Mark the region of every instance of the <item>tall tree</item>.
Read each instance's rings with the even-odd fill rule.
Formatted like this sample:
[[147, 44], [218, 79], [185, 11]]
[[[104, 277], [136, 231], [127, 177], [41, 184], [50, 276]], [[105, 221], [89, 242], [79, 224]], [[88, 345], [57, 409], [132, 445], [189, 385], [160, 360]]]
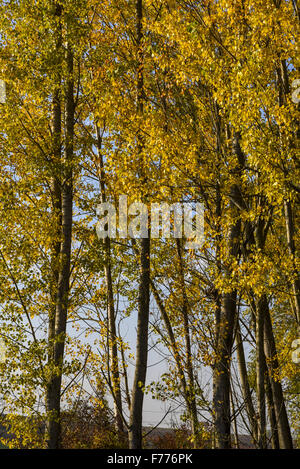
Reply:
[[[140, 271], [137, 328], [136, 361], [130, 413], [129, 434], [129, 447], [132, 449], [138, 449], [142, 447], [142, 422], [144, 391], [147, 367], [148, 347], [149, 310], [150, 302], [150, 235], [147, 218], [147, 236], [141, 239], [140, 246]], [[143, 0], [136, 0], [136, 49], [137, 47], [136, 70], [137, 116], [140, 122], [142, 122], [144, 109], [145, 89], [144, 91], [144, 56], [143, 51], [144, 47], [143, 38]], [[137, 156], [140, 160], [140, 170], [139, 177], [143, 180], [142, 191], [142, 201], [147, 202], [148, 198], [147, 189], [147, 180], [144, 167], [144, 150], [142, 129], [140, 129], [137, 136]]]

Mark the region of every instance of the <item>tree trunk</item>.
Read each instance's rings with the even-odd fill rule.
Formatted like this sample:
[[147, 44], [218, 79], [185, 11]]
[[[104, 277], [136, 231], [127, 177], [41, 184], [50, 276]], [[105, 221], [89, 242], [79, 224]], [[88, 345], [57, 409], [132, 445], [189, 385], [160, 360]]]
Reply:
[[[226, 449], [231, 447], [230, 434], [231, 421], [230, 414], [230, 370], [233, 340], [235, 319], [236, 319], [236, 303], [237, 293], [235, 289], [221, 295], [221, 299], [220, 322], [218, 326], [218, 342], [216, 345], [216, 358], [214, 366], [213, 401], [215, 423], [216, 439], [216, 448], [221, 449]], [[233, 184], [230, 191], [230, 206], [233, 216], [233, 220], [230, 227], [228, 238], [228, 256], [236, 258], [239, 252], [240, 244], [241, 223], [237, 206], [237, 199], [240, 195], [240, 191], [237, 184]], [[240, 136], [236, 132], [233, 142], [233, 151], [237, 159], [237, 166], [235, 171], [240, 171], [244, 160], [244, 156], [239, 143]], [[227, 269], [230, 278], [230, 264]]]
[[[58, 75], [52, 101], [52, 138], [53, 142], [52, 159], [52, 170], [53, 174], [51, 182], [51, 188], [52, 208], [55, 228], [51, 248], [51, 257], [50, 298], [49, 318], [48, 327], [48, 365], [50, 372], [50, 377], [46, 386], [47, 431], [47, 447], [55, 447], [56, 434], [57, 432], [55, 421], [55, 410], [56, 406], [53, 388], [54, 370], [55, 323], [56, 317], [56, 302], [59, 274], [59, 259], [61, 246], [60, 242], [61, 234], [62, 217], [61, 170], [61, 152], [62, 128], [61, 121], [62, 117], [61, 104], [61, 77], [59, 73]], [[56, 47], [56, 52], [57, 56], [61, 52], [62, 42], [61, 22], [60, 19], [62, 11], [60, 5], [54, 4], [54, 14], [58, 19], [58, 23]]]
[[[271, 439], [272, 449], [280, 449], [279, 442], [277, 425], [276, 418], [274, 403], [271, 385], [270, 380], [268, 373], [267, 372], [265, 377], [266, 379], [265, 387], [266, 385], [266, 394], [268, 409], [269, 419], [271, 431]], [[267, 370], [267, 366], [265, 363], [265, 367]]]
[[145, 238], [141, 240], [140, 266], [141, 270], [139, 292], [138, 318], [137, 327], [136, 362], [130, 413], [129, 438], [129, 445], [130, 449], [142, 449], [142, 420], [144, 393], [144, 389], [146, 379], [148, 352], [148, 337], [149, 315], [149, 303], [150, 297], [149, 293], [150, 277], [150, 238]]
[[237, 417], [235, 409], [233, 391], [232, 386], [231, 384], [230, 395], [231, 404], [233, 420], [234, 434], [234, 444], [236, 449], [239, 449], [240, 445], [239, 444], [239, 439], [237, 421]]
[[[136, 361], [133, 388], [130, 412], [129, 437], [129, 445], [130, 449], [140, 449], [142, 446], [142, 429], [143, 411], [144, 389], [146, 378], [148, 355], [148, 339], [149, 317], [150, 291], [150, 242], [149, 223], [148, 225], [148, 237], [141, 239], [140, 252], [140, 276], [138, 306], [137, 336], [136, 351]], [[137, 114], [139, 118], [143, 118], [144, 108], [144, 85], [143, 66], [144, 62], [143, 53], [143, 31], [142, 27], [143, 15], [143, 0], [136, 0], [136, 21], [137, 39], [136, 43], [137, 49]], [[142, 196], [143, 202], [147, 202], [147, 180], [143, 160], [144, 137], [141, 131], [138, 131], [137, 138], [138, 155], [140, 159], [140, 177], [144, 184], [142, 191]]]
[[[48, 331], [48, 365], [52, 375], [53, 371], [54, 359], [55, 331], [56, 305], [56, 299], [59, 276], [59, 264], [60, 244], [61, 224], [62, 220], [61, 215], [61, 186], [60, 182], [56, 176], [53, 177], [52, 187], [53, 209], [56, 228], [53, 242], [51, 248], [51, 268], [50, 291], [50, 301]], [[47, 429], [49, 437], [55, 433], [56, 433], [53, 411], [55, 405], [53, 401], [52, 376], [47, 384], [46, 391], [46, 407], [48, 415], [48, 429]], [[60, 109], [54, 105], [54, 113], [55, 115], [54, 120], [56, 120], [58, 113], [60, 116]]]
[[219, 343], [217, 347], [217, 355], [214, 367], [214, 385], [213, 394], [214, 416], [214, 420], [216, 436], [216, 449], [227, 449], [231, 447], [230, 432], [231, 425], [230, 404], [230, 370], [232, 347], [234, 323], [236, 311], [236, 291], [222, 295], [221, 318], [219, 333]]
[[[111, 372], [111, 379], [114, 403], [114, 412], [117, 430], [120, 437], [124, 437], [124, 431], [122, 407], [122, 402], [120, 378], [118, 353], [116, 325], [115, 309], [113, 291], [113, 285], [111, 267], [111, 249], [110, 238], [108, 236], [103, 240], [105, 253], [104, 265], [106, 285], [108, 324], [109, 349]], [[103, 163], [103, 158], [101, 152], [101, 136], [99, 127], [96, 126], [99, 166], [99, 176], [101, 196], [101, 202], [106, 203], [106, 194], [105, 179]]]
[[[275, 377], [276, 372], [279, 367], [275, 342], [271, 320], [268, 301], [266, 294], [262, 294], [256, 301], [255, 307], [256, 311], [256, 339], [260, 342], [257, 342], [257, 385], [259, 416], [263, 418], [263, 422], [260, 422], [259, 438], [259, 444], [262, 448], [265, 444], [263, 436], [263, 427], [265, 427], [265, 403], [261, 403], [261, 399], [265, 399], [265, 392], [261, 389], [263, 377], [262, 376], [262, 369], [259, 363], [266, 362], [271, 386], [273, 400], [280, 448], [285, 449], [293, 448], [292, 441], [288, 419], [281, 384]], [[255, 232], [255, 239], [257, 248], [263, 251], [268, 230], [269, 224], [265, 224], [262, 218], [259, 218]], [[261, 339], [263, 338], [263, 350], [261, 350], [262, 344]], [[264, 354], [264, 359], [261, 358]], [[262, 326], [263, 332], [261, 330]]]
[[66, 323], [67, 319], [69, 287], [71, 248], [72, 230], [72, 214], [73, 198], [72, 175], [73, 144], [74, 128], [73, 65], [73, 55], [70, 45], [67, 45], [67, 63], [68, 77], [66, 85], [65, 112], [65, 158], [63, 164], [62, 205], [62, 216], [60, 258], [59, 263], [58, 282], [56, 299], [55, 322], [55, 332], [53, 360], [55, 369], [50, 379], [48, 390], [48, 409], [49, 415], [48, 438], [48, 449], [56, 449], [60, 447], [61, 441], [60, 402], [62, 374], [65, 343]]
[[263, 299], [261, 297], [257, 300], [256, 309], [256, 323], [255, 327], [256, 345], [256, 376], [257, 398], [258, 425], [257, 440], [259, 449], [266, 449], [266, 412], [265, 389], [265, 366], [264, 343], [264, 323], [265, 311]]
[[[265, 366], [264, 343], [264, 325], [266, 312], [265, 295], [263, 295], [256, 299], [256, 319], [255, 326], [256, 348], [256, 377], [258, 424], [258, 446], [261, 450], [266, 448], [266, 409], [265, 386]], [[256, 246], [259, 251], [263, 250], [265, 240], [264, 231], [265, 223], [263, 218], [259, 216], [255, 231], [255, 236]]]
[[236, 338], [236, 346], [239, 372], [241, 383], [242, 392], [250, 425], [254, 441], [257, 441], [257, 424], [255, 410], [252, 399], [250, 387], [249, 385], [247, 369], [244, 351], [242, 339], [239, 322], [237, 323]]
[[264, 295], [265, 320], [264, 325], [265, 342], [264, 340], [265, 353], [273, 397], [279, 439], [280, 445], [280, 449], [292, 449], [293, 445], [290, 428], [285, 403], [281, 383], [275, 377], [276, 374], [279, 367], [275, 342], [267, 298]]
[[156, 288], [153, 281], [151, 279], [151, 289], [159, 309], [166, 328], [169, 340], [173, 355], [176, 365], [178, 373], [178, 377], [179, 377], [185, 398], [187, 403], [186, 395], [187, 385], [185, 377], [185, 371], [181, 359], [172, 326], [167, 312]]
[[107, 292], [108, 310], [109, 342], [110, 346], [111, 374], [112, 386], [114, 402], [114, 410], [116, 422], [116, 426], [119, 434], [122, 438], [124, 431], [122, 409], [122, 403], [119, 368], [117, 338], [115, 316], [114, 299], [113, 295], [111, 271], [110, 250], [110, 241], [107, 237], [105, 240], [105, 254], [106, 256], [104, 270], [105, 268], [105, 273]]
[[186, 364], [186, 368], [188, 380], [188, 386], [186, 390], [186, 397], [192, 429], [193, 442], [195, 448], [198, 448], [199, 437], [198, 433], [199, 429], [199, 425], [197, 413], [197, 408], [194, 384], [194, 377], [191, 346], [189, 320], [189, 310], [188, 299], [186, 293], [184, 277], [184, 268], [182, 256], [182, 248], [180, 239], [176, 239], [177, 253], [179, 261], [179, 274], [183, 300], [182, 304], [182, 308], [184, 332], [185, 344]]

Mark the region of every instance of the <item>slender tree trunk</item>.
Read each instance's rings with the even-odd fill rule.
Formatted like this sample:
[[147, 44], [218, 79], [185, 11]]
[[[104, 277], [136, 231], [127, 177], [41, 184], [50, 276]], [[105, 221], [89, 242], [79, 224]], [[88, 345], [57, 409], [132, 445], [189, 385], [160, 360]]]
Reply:
[[[129, 437], [129, 445], [130, 449], [140, 449], [142, 446], [142, 430], [143, 412], [144, 388], [146, 379], [148, 355], [148, 339], [149, 317], [150, 291], [150, 234], [148, 225], [148, 238], [141, 238], [140, 251], [140, 276], [138, 306], [137, 336], [136, 351], [136, 361], [133, 388], [130, 412]], [[143, 31], [142, 27], [143, 15], [143, 0], [136, 0], [137, 36], [137, 114], [139, 118], [143, 118], [144, 108], [144, 88], [143, 65], [144, 61], [143, 54]], [[147, 180], [143, 160], [144, 138], [140, 130], [137, 135], [138, 145], [138, 154], [140, 158], [141, 166], [141, 172], [140, 177], [144, 182], [143, 201], [147, 203]]]
[[[172, 326], [167, 312], [156, 288], [153, 282], [151, 280], [151, 287], [153, 294], [162, 316], [167, 332], [169, 341], [172, 351], [174, 359], [176, 364], [178, 375], [180, 381], [187, 410], [189, 415], [191, 419], [192, 427], [192, 433], [194, 441], [194, 446], [197, 447], [199, 440], [198, 432], [199, 430], [199, 424], [197, 414], [197, 410], [195, 396], [191, 395], [190, 388], [190, 384], [188, 384], [186, 379], [185, 374], [187, 370], [182, 361], [179, 352]], [[191, 377], [189, 375], [189, 380]]]
[[[108, 317], [108, 323], [109, 349], [111, 372], [111, 378], [114, 403], [114, 411], [116, 423], [116, 427], [120, 437], [124, 437], [124, 431], [122, 407], [122, 401], [120, 380], [119, 365], [116, 327], [115, 307], [114, 303], [113, 288], [111, 265], [111, 247], [110, 238], [106, 237], [104, 240], [104, 246], [105, 254], [104, 265], [106, 284], [107, 307]], [[101, 135], [99, 127], [97, 125], [96, 128], [98, 149], [99, 171], [99, 176], [101, 196], [101, 202], [106, 203], [106, 192], [103, 159], [101, 151]]]
[[126, 361], [125, 356], [124, 349], [124, 345], [122, 342], [120, 348], [121, 348], [120, 353], [121, 351], [122, 370], [124, 378], [125, 392], [126, 400], [129, 410], [131, 407], [131, 398], [129, 388], [128, 378]]
[[241, 386], [243, 396], [250, 425], [253, 439], [256, 443], [257, 440], [257, 425], [255, 409], [253, 404], [250, 387], [249, 385], [247, 369], [242, 339], [239, 322], [238, 322], [237, 326], [236, 335], [236, 346], [238, 363]]
[[[256, 333], [259, 334], [259, 344], [257, 341], [257, 364], [262, 362], [262, 355], [266, 356], [263, 360], [267, 365], [271, 387], [275, 412], [280, 448], [285, 449], [289, 449], [293, 447], [289, 423], [281, 384], [275, 377], [276, 372], [279, 367], [275, 342], [269, 308], [268, 300], [266, 294], [262, 294], [257, 300], [255, 305], [256, 311]], [[261, 365], [258, 365], [257, 371], [258, 375], [258, 394], [259, 416], [263, 418], [260, 430], [261, 430], [259, 440], [260, 444], [265, 444], [263, 437], [263, 428], [265, 425], [265, 403], [261, 405], [262, 394], [265, 402], [265, 394], [260, 388], [263, 379]], [[263, 251], [265, 243], [269, 225], [264, 223], [262, 218], [258, 221], [255, 233], [256, 247]], [[263, 350], [261, 350], [261, 338], [263, 338]], [[260, 414], [264, 411], [264, 415]], [[261, 330], [262, 326], [263, 332]]]
[[108, 312], [109, 337], [111, 361], [111, 371], [112, 387], [114, 395], [114, 401], [116, 425], [119, 435], [123, 437], [124, 431], [122, 409], [122, 400], [120, 382], [118, 354], [117, 339], [115, 317], [115, 311], [112, 284], [111, 266], [110, 255], [110, 241], [107, 237], [105, 240], [105, 251], [106, 255], [105, 264], [105, 274], [107, 290]]
[[214, 417], [216, 437], [216, 449], [227, 449], [231, 447], [230, 434], [231, 423], [230, 406], [230, 368], [232, 348], [234, 322], [236, 311], [236, 291], [222, 295], [221, 318], [219, 339], [219, 343], [217, 349], [217, 355], [214, 367], [214, 388], [213, 393], [214, 413]]
[[188, 299], [186, 293], [184, 277], [184, 268], [182, 256], [182, 248], [180, 239], [176, 239], [177, 253], [179, 261], [179, 274], [183, 300], [182, 304], [182, 308], [184, 332], [185, 343], [186, 363], [186, 368], [188, 380], [187, 399], [192, 428], [192, 432], [194, 443], [194, 447], [197, 448], [198, 447], [199, 437], [198, 433], [199, 429], [199, 425], [197, 413], [197, 409], [195, 393], [194, 381], [194, 377], [192, 357], [190, 333], [189, 318], [189, 310]]
[[[256, 321], [255, 326], [256, 348], [256, 377], [257, 399], [258, 423], [258, 446], [261, 450], [266, 448], [266, 408], [265, 385], [265, 366], [264, 343], [264, 325], [266, 313], [265, 296], [263, 295], [256, 299]], [[259, 250], [263, 250], [264, 246], [264, 228], [265, 224], [263, 218], [259, 217], [255, 232], [255, 236], [256, 246]]]
[[[272, 449], [280, 449], [279, 442], [277, 425], [276, 418], [274, 403], [271, 385], [270, 380], [268, 373], [267, 372], [265, 377], [266, 379], [265, 387], [266, 385], [266, 394], [268, 409], [269, 419], [271, 430], [271, 439]], [[265, 367], [267, 368], [267, 366], [265, 363]]]
[[48, 441], [47, 444], [49, 449], [56, 449], [60, 447], [61, 439], [60, 402], [63, 360], [64, 356], [65, 340], [68, 305], [72, 231], [72, 217], [73, 195], [72, 172], [73, 146], [74, 127], [73, 66], [73, 54], [70, 45], [67, 45], [67, 58], [66, 56], [68, 75], [66, 86], [65, 109], [65, 156], [63, 164], [62, 207], [62, 224], [60, 256], [57, 293], [56, 298], [55, 325], [55, 335], [53, 359], [55, 370], [51, 377], [48, 389], [48, 409], [50, 418], [49, 425]]
[[265, 372], [264, 339], [264, 315], [265, 311], [263, 302], [262, 298], [257, 299], [256, 312], [256, 325], [255, 329], [256, 337], [256, 376], [257, 398], [258, 426], [258, 446], [261, 450], [266, 448], [266, 411], [265, 388]]
[[[277, 430], [279, 439], [280, 449], [291, 449], [293, 444], [290, 429], [285, 403], [281, 383], [275, 377], [279, 368], [279, 367], [275, 342], [269, 309], [268, 301], [266, 295], [262, 295], [260, 300], [261, 306], [264, 310], [264, 348], [265, 362], [267, 367], [268, 375], [265, 379], [269, 379], [271, 386], [272, 396], [275, 413]], [[251, 305], [256, 314], [257, 305], [252, 300]]]
[[50, 303], [48, 330], [48, 365], [51, 372], [51, 377], [47, 384], [46, 393], [46, 405], [48, 416], [48, 426], [47, 430], [49, 437], [56, 433], [55, 415], [52, 414], [55, 406], [53, 395], [53, 376], [52, 376], [54, 364], [55, 329], [56, 311], [56, 298], [59, 276], [59, 262], [60, 246], [61, 224], [61, 187], [59, 182], [55, 176], [53, 183], [52, 189], [53, 205], [53, 209], [55, 216], [55, 222], [57, 225], [57, 230], [55, 230], [55, 238], [52, 245], [51, 254], [51, 268]]
[[149, 303], [150, 297], [149, 293], [150, 277], [150, 238], [144, 238], [141, 242], [140, 265], [141, 272], [140, 276], [139, 297], [138, 313], [137, 332], [136, 357], [136, 362], [132, 396], [130, 414], [129, 445], [130, 449], [140, 449], [142, 446], [142, 418], [144, 394], [144, 388], [146, 379], [148, 352], [148, 336], [149, 314]]
[[153, 281], [151, 279], [151, 289], [159, 309], [167, 331], [168, 337], [178, 372], [178, 376], [180, 380], [186, 402], [188, 405], [187, 386], [185, 375], [185, 370], [180, 357], [178, 348], [172, 326], [167, 312], [159, 294], [155, 286]]
[[239, 449], [239, 439], [237, 421], [237, 417], [235, 409], [233, 392], [232, 388], [232, 384], [231, 386], [230, 393], [230, 397], [232, 412], [233, 419], [234, 435], [234, 443], [236, 448]]
[[292, 449], [293, 445], [291, 433], [284, 398], [281, 383], [275, 377], [279, 367], [275, 342], [269, 309], [267, 298], [264, 295], [264, 304], [265, 314], [264, 329], [265, 339], [264, 344], [267, 363], [272, 392], [275, 411], [280, 447], [282, 449]]
[[[214, 417], [216, 436], [216, 449], [225, 449], [230, 448], [231, 443], [230, 438], [230, 429], [231, 425], [230, 410], [230, 370], [234, 330], [234, 326], [236, 317], [236, 302], [237, 294], [235, 288], [230, 291], [222, 294], [221, 300], [220, 323], [218, 329], [218, 333], [219, 337], [216, 349], [216, 358], [214, 366], [214, 384], [213, 395]], [[240, 248], [241, 221], [238, 215], [239, 211], [236, 205], [237, 198], [240, 194], [239, 187], [234, 183], [230, 192], [230, 206], [233, 216], [233, 220], [229, 230], [228, 241], [228, 253], [230, 257], [236, 258]], [[244, 156], [240, 147], [239, 140], [239, 134], [235, 134], [233, 142], [233, 151], [237, 159], [237, 168], [241, 169], [244, 161]], [[230, 274], [230, 267], [228, 267], [228, 274]]]
[[[55, 447], [57, 428], [55, 420], [55, 410], [56, 406], [53, 387], [55, 332], [56, 310], [56, 301], [59, 276], [59, 262], [61, 243], [62, 209], [61, 160], [62, 156], [61, 153], [62, 127], [61, 122], [62, 118], [61, 101], [61, 78], [59, 72], [58, 75], [52, 101], [52, 135], [53, 145], [52, 168], [53, 174], [51, 182], [51, 192], [54, 223], [55, 227], [51, 249], [51, 267], [50, 290], [50, 302], [48, 332], [48, 364], [50, 372], [50, 377], [47, 383], [46, 392], [47, 426], [47, 447]], [[62, 45], [61, 16], [62, 11], [60, 6], [54, 3], [54, 14], [58, 20], [57, 36], [56, 43], [56, 57], [60, 54]]]
[[53, 95], [52, 106], [52, 124], [53, 146], [53, 155], [52, 160], [53, 176], [51, 182], [51, 188], [52, 208], [55, 230], [54, 228], [53, 240], [51, 246], [51, 260], [50, 299], [51, 302], [49, 310], [48, 337], [48, 360], [50, 368], [53, 358], [54, 348], [55, 326], [56, 295], [57, 289], [59, 272], [58, 268], [59, 264], [61, 225], [62, 220], [61, 213], [61, 181], [60, 177], [61, 157], [61, 109], [60, 84], [59, 84]]

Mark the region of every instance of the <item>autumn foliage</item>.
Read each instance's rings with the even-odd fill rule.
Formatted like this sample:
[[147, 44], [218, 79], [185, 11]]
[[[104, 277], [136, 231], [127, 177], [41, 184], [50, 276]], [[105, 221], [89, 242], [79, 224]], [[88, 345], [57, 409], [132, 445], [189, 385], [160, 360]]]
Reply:
[[[164, 403], [167, 418], [175, 412], [189, 429], [193, 448], [204, 448], [203, 421], [210, 421], [212, 448], [229, 448], [240, 432], [251, 436], [255, 448], [292, 448], [299, 438], [299, 379], [300, 287], [299, 264], [299, 121], [299, 6], [297, 0], [35, 0], [0, 1], [0, 94], [0, 337], [1, 343], [0, 384], [1, 406], [11, 429], [10, 447], [79, 448], [129, 447], [133, 449], [143, 447], [145, 397]], [[200, 204], [204, 210], [204, 239], [200, 247], [189, 248], [190, 236], [145, 238], [115, 235], [101, 240], [97, 237], [97, 205], [109, 202], [118, 208], [119, 197], [126, 195], [129, 204]], [[167, 442], [156, 440], [156, 446], [185, 446], [180, 431]], [[151, 362], [164, 361], [159, 378], [152, 376]], [[146, 231], [151, 234], [151, 217], [146, 218]], [[29, 426], [33, 418], [38, 426]]]

